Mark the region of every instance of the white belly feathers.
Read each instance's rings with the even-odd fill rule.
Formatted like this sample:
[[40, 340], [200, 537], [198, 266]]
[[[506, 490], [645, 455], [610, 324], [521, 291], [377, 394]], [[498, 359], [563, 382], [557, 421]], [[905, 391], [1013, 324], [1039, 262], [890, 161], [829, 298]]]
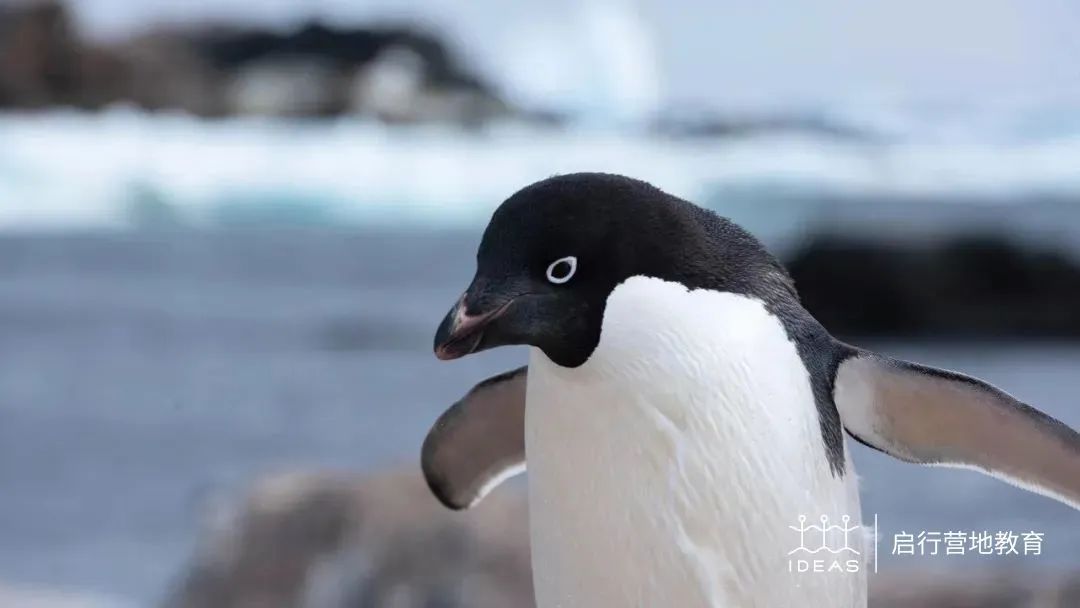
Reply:
[[[814, 556], [789, 553], [799, 548], [799, 515], [814, 523], [823, 515], [838, 523], [847, 514], [852, 525], [859, 525], [859, 504], [849, 457], [847, 474], [839, 479], [830, 472], [807, 371], [782, 326], [757, 300], [735, 294], [701, 290], [689, 291], [680, 284], [634, 276], [609, 295], [600, 343], [586, 364], [573, 369], [556, 366], [537, 349], [531, 351], [527, 392], [526, 435], [534, 573], [539, 608], [655, 606], [812, 606], [845, 607], [865, 605], [865, 564], [856, 572], [797, 572], [790, 560]], [[861, 533], [852, 533], [850, 546], [865, 558]]]

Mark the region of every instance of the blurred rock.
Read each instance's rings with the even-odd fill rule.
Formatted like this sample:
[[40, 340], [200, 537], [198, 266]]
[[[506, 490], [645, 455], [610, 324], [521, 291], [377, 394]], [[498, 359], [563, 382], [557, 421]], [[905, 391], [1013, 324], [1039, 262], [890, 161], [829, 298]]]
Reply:
[[943, 339], [978, 338], [1024, 338], [1063, 339], [1080, 337], [1080, 265], [1062, 253], [1033, 249], [993, 235], [957, 237], [936, 243], [886, 243], [842, 237], [818, 237], [785, 261], [794, 278], [805, 306], [830, 330], [841, 335]]
[[333, 474], [296, 474], [274, 477], [257, 484], [235, 512], [212, 525], [185, 576], [165, 604], [171, 608], [295, 607], [300, 608], [471, 608], [529, 606], [533, 602], [524, 498], [504, 489], [473, 511], [456, 514], [436, 503], [417, 471], [362, 478]]
[[55, 1], [16, 2], [0, 8], [0, 105], [23, 107], [38, 107], [46, 105], [71, 104], [78, 95], [83, 79], [79, 71], [79, 63], [84, 50], [76, 39], [69, 13], [61, 3]]
[[204, 117], [222, 117], [229, 111], [228, 94], [229, 76], [214, 68], [184, 36], [168, 30], [153, 30], [118, 43], [114, 47], [114, 53], [124, 59], [127, 78], [123, 91], [113, 96], [111, 102], [129, 103], [146, 111], [174, 110]]
[[250, 112], [253, 99], [258, 112], [277, 115], [335, 115], [348, 112], [373, 116], [388, 122], [449, 122], [472, 124], [510, 113], [508, 108], [489, 86], [460, 65], [443, 43], [433, 35], [406, 27], [364, 28], [335, 28], [312, 22], [287, 35], [261, 30], [219, 29], [190, 36], [192, 43], [217, 70], [238, 75], [232, 84], [232, 113]]
[[364, 115], [388, 122], [435, 122], [475, 126], [492, 119], [516, 114], [487, 83], [461, 64], [438, 36], [408, 26], [337, 28], [313, 22], [289, 33], [232, 27], [159, 28], [116, 43], [98, 44], [82, 39], [65, 5], [57, 0], [24, 0], [0, 6], [0, 108], [39, 109], [57, 106], [96, 110], [113, 104], [130, 104], [146, 110], [179, 110], [206, 117], [242, 114], [281, 116], [334, 116], [349, 113]]

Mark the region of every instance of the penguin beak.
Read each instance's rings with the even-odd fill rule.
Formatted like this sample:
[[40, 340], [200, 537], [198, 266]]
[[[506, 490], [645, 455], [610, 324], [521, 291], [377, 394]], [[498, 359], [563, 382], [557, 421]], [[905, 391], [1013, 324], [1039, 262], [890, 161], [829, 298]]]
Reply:
[[450, 310], [437, 329], [434, 341], [434, 354], [441, 360], [457, 359], [472, 353], [503, 345], [524, 343], [529, 333], [529, 306], [525, 305], [532, 294], [513, 291], [508, 295], [476, 289], [475, 282]]
[[488, 312], [476, 314], [469, 314], [464, 303], [464, 295], [447, 315], [439, 326], [435, 338], [435, 354], [441, 360], [450, 360], [459, 358], [476, 351], [484, 337], [485, 329], [506, 310], [513, 301], [513, 299]]

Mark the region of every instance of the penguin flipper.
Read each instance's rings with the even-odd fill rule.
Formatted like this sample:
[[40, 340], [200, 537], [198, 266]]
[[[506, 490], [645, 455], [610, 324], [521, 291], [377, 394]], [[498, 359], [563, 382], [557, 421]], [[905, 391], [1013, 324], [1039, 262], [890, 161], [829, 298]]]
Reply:
[[450, 509], [460, 510], [472, 507], [503, 481], [525, 470], [524, 422], [527, 372], [526, 366], [487, 379], [477, 385], [439, 417], [425, 439], [421, 454], [421, 465], [426, 481], [438, 500]]
[[976, 469], [1027, 490], [1051, 497], [1080, 510], [1080, 434], [1065, 424], [1022, 402], [987, 383], [961, 374], [897, 360], [864, 351], [857, 351], [838, 365], [834, 385], [834, 400], [845, 429], [858, 441], [902, 460], [922, 464]]

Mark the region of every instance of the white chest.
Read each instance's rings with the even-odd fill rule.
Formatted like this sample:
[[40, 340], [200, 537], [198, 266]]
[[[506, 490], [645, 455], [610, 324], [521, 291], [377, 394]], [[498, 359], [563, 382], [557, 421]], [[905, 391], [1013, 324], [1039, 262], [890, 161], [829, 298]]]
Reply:
[[540, 608], [590, 606], [714, 606], [863, 605], [861, 574], [813, 573], [804, 576], [790, 571], [789, 552], [799, 547], [799, 537], [788, 526], [797, 525], [799, 514], [814, 519], [824, 514], [838, 522], [843, 514], [860, 523], [853, 471], [840, 480], [830, 473], [807, 372], [779, 322], [755, 300], [733, 294], [686, 290], [680, 285], [637, 276], [617, 288], [609, 297], [601, 340], [590, 360], [577, 369], [560, 368], [535, 349], [531, 357], [527, 395], [526, 436], [535, 585]]

